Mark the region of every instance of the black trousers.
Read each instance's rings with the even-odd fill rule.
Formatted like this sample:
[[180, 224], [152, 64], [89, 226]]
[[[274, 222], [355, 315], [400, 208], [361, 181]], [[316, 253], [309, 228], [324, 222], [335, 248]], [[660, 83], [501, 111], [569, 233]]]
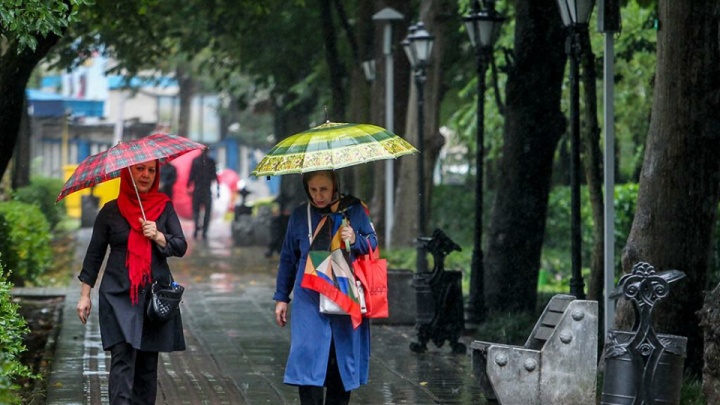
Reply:
[[[192, 195], [192, 205], [194, 221], [195, 225], [194, 236], [196, 238], [198, 233], [201, 229], [203, 237], [207, 237], [207, 231], [211, 217], [212, 211], [212, 195], [210, 194], [197, 193]], [[200, 213], [201, 207], [203, 210], [203, 220], [201, 225], [200, 221]]]
[[155, 405], [157, 390], [158, 352], [148, 352], [134, 349], [130, 344], [120, 343], [110, 347], [111, 357], [111, 363], [109, 377], [109, 395], [110, 405]]
[[[301, 405], [348, 405], [352, 391], [345, 391], [341, 376], [340, 375], [334, 346], [334, 342], [331, 343], [330, 354], [328, 362], [326, 377], [324, 387], [316, 386], [299, 386], [299, 393]], [[324, 395], [324, 388], [327, 387], [327, 396]]]

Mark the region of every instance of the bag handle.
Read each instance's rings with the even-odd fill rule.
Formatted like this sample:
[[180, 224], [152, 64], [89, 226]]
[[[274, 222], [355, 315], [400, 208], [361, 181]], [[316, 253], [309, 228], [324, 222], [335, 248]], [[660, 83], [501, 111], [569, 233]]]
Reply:
[[307, 213], [308, 231], [309, 245], [312, 246], [313, 241], [319, 232], [327, 218], [326, 216], [323, 216], [313, 234], [311, 230], [312, 229], [311, 224], [311, 217], [310, 204], [308, 201], [307, 206]]
[[363, 239], [365, 239], [368, 246], [368, 253], [361, 256], [368, 256], [370, 260], [375, 260], [379, 259], [379, 246], [374, 249], [372, 247], [367, 236], [363, 236]]

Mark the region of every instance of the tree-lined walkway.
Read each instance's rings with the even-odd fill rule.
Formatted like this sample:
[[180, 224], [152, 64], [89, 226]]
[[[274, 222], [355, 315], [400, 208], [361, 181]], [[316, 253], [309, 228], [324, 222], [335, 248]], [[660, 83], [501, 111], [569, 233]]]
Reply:
[[[233, 247], [231, 239], [220, 224], [214, 228], [215, 234], [206, 241], [190, 241], [188, 255], [171, 263], [176, 279], [187, 287], [182, 309], [187, 348], [185, 352], [161, 354], [157, 404], [298, 404], [297, 389], [282, 383], [285, 362], [290, 342], [289, 328], [279, 328], [274, 324], [272, 295], [277, 258], [265, 259], [263, 248]], [[353, 392], [352, 402], [358, 404], [481, 404], [481, 394], [470, 372], [470, 355], [452, 355], [447, 347], [439, 349], [432, 346], [427, 354], [418, 355], [411, 352], [407, 346], [415, 338], [413, 326], [377, 326], [373, 327], [372, 359], [369, 384]], [[83, 326], [74, 311], [79, 291], [70, 288], [55, 290], [24, 290], [19, 292], [48, 295], [66, 295], [62, 325], [48, 386], [47, 404], [107, 404], [107, 377], [109, 358], [101, 347], [95, 307], [87, 325]], [[89, 236], [89, 229], [79, 232], [79, 250], [84, 250]]]

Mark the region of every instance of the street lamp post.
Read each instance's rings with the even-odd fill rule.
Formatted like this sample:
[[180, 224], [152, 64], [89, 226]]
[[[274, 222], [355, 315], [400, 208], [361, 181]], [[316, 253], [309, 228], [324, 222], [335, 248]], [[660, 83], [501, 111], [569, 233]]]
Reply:
[[484, 103], [486, 87], [485, 81], [487, 69], [491, 61], [493, 48], [499, 36], [501, 26], [505, 18], [494, 10], [494, 1], [484, 1], [484, 6], [481, 10], [479, 0], [474, 0], [472, 13], [464, 18], [464, 23], [474, 49], [477, 61], [477, 100], [476, 167], [476, 183], [475, 192], [476, 198], [474, 240], [474, 247], [471, 268], [469, 299], [466, 309], [466, 320], [473, 325], [482, 321], [484, 314], [484, 263], [482, 247], [484, 186]]
[[580, 128], [579, 105], [579, 67], [581, 52], [580, 36], [582, 32], [587, 31], [589, 19], [594, 5], [594, 0], [557, 0], [563, 22], [569, 33], [566, 44], [566, 51], [570, 60], [570, 79], [571, 153], [571, 253], [572, 276], [570, 282], [570, 293], [579, 299], [585, 299], [584, 284], [581, 272], [581, 248], [582, 242], [580, 204]]
[[[383, 37], [383, 51], [385, 58], [385, 127], [389, 132], [394, 133], [394, 80], [392, 36], [392, 27], [393, 23], [404, 19], [403, 15], [390, 7], [386, 7], [373, 15], [372, 20], [378, 22], [384, 22]], [[385, 249], [391, 248], [392, 243], [392, 229], [394, 222], [394, 162], [391, 158], [385, 161]]]
[[[417, 92], [418, 138], [418, 142], [417, 147], [419, 151], [418, 159], [418, 195], [419, 199], [418, 208], [418, 229], [420, 237], [426, 236], [425, 216], [424, 169], [423, 159], [424, 143], [424, 84], [426, 80], [426, 70], [434, 39], [425, 29], [423, 22], [418, 22], [417, 24], [410, 27], [408, 36], [401, 42], [413, 70]], [[427, 258], [425, 253], [418, 243], [417, 254], [417, 272], [427, 272]]]

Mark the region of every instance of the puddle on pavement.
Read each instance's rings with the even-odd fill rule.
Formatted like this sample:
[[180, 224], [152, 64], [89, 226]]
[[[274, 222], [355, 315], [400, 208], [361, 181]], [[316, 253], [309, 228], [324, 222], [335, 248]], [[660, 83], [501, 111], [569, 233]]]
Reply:
[[176, 280], [208, 284], [213, 291], [220, 292], [230, 292], [258, 282], [267, 283], [273, 281], [277, 270], [279, 259], [277, 254], [270, 257], [266, 257], [267, 246], [237, 246], [231, 236], [229, 223], [212, 224], [207, 239], [199, 238], [195, 240], [192, 236], [192, 222], [183, 221], [183, 228], [187, 237], [188, 249], [185, 256], [181, 258], [170, 258], [170, 265]]

